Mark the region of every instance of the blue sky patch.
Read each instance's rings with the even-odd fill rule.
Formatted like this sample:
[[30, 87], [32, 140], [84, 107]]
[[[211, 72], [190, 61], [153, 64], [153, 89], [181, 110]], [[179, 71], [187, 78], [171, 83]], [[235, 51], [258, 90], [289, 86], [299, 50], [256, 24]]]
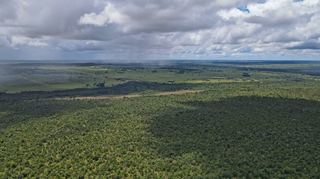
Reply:
[[247, 6], [243, 7], [237, 7], [237, 9], [241, 11], [250, 13], [249, 8], [248, 10]]

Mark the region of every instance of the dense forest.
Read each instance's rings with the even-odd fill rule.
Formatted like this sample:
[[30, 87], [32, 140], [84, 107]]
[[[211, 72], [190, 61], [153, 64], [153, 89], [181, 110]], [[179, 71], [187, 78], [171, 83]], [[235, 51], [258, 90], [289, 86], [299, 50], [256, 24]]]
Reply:
[[[50, 76], [73, 74], [71, 81], [81, 76], [79, 84], [69, 89], [37, 90], [22, 82], [17, 86], [2, 85], [0, 96], [0, 178], [183, 178], [320, 178], [320, 78], [316, 72], [319, 63], [277, 63], [259, 62], [253, 63], [241, 62], [223, 63], [179, 61], [166, 66], [133, 64], [69, 64], [64, 67], [73, 69], [62, 69], [61, 64], [9, 64], [11, 72], [6, 74], [11, 77], [29, 73], [30, 78], [49, 84], [68, 84], [53, 78], [54, 82], [45, 79], [41, 73], [46, 69], [51, 69], [46, 74]], [[100, 95], [113, 94], [141, 94], [142, 97], [117, 99], [99, 99]], [[202, 90], [194, 93], [175, 95], [144, 96], [161, 92], [187, 90]], [[111, 84], [102, 87], [91, 85], [95, 83], [103, 83], [102, 79]], [[96, 96], [96, 99], [74, 99], [80, 96]], [[111, 85], [117, 79], [126, 79], [120, 83]], [[91, 87], [83, 86], [89, 82]], [[93, 79], [101, 75], [105, 75], [98, 79]]]

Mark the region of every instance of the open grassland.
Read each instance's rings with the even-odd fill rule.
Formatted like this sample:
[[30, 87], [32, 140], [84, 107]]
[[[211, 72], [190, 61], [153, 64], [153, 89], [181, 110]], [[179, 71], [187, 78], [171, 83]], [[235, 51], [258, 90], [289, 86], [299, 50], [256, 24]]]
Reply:
[[187, 62], [161, 66], [153, 65], [127, 64], [120, 64], [116, 65], [112, 64], [76, 63], [24, 63], [10, 62], [1, 64], [0, 79], [0, 91], [4, 91], [11, 93], [24, 91], [55, 90], [86, 88], [96, 88], [98, 83], [104, 83], [104, 86], [108, 87], [125, 83], [130, 81], [141, 82], [150, 82], [174, 84], [181, 83], [221, 83], [248, 82], [281, 81], [290, 79], [293, 80], [319, 80], [318, 74], [320, 74], [320, 66], [318, 63], [296, 64], [270, 64], [250, 65], [238, 63], [224, 64], [217, 63], [209, 64], [205, 63], [191, 64]]
[[[186, 61], [166, 66], [148, 66], [133, 64], [71, 64], [67, 65], [55, 64], [38, 65], [32, 64], [32, 68], [57, 71], [62, 70], [71, 75], [71, 80], [80, 79], [74, 83], [61, 83], [62, 79], [48, 80], [53, 73], [48, 74], [48, 79], [39, 74], [21, 75], [41, 83], [26, 80], [25, 84], [16, 84], [16, 91], [31, 91], [19, 93], [0, 93], [0, 178], [156, 178], [320, 178], [320, 88], [319, 77], [314, 74], [305, 74], [303, 69], [310, 68], [310, 64], [258, 64], [259, 70], [245, 63], [229, 63], [193, 62]], [[69, 90], [34, 91], [65, 84], [72, 86]], [[93, 83], [99, 83], [106, 78], [104, 87], [93, 86]], [[75, 85], [89, 82], [90, 86], [79, 87]], [[30, 67], [17, 63], [18, 69]], [[0, 87], [9, 91], [9, 85]], [[109, 98], [117, 96], [122, 99]], [[112, 82], [122, 82], [118, 85]]]

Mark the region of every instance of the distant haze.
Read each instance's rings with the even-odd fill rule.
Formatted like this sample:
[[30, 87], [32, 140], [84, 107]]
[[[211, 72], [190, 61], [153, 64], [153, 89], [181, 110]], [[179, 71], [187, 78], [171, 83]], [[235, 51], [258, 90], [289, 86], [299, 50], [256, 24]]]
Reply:
[[125, 0], [40, 0], [0, 0], [0, 60], [95, 60], [142, 61], [154, 59], [196, 59], [243, 60], [258, 59], [283, 60], [287, 59], [294, 60], [320, 60], [320, 0], [199, 0], [137, 0], [133, 1]]

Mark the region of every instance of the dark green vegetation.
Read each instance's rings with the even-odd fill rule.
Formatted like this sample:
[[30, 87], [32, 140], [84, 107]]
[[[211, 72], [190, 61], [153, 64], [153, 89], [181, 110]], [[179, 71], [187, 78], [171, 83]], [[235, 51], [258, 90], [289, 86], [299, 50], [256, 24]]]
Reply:
[[[95, 86], [56, 91], [26, 92], [12, 94], [0, 93], [0, 178], [18, 178], [29, 177], [44, 178], [49, 177], [64, 178], [195, 178], [319, 178], [320, 154], [320, 81], [317, 73], [309, 74], [310, 70], [314, 72], [320, 67], [319, 63], [259, 62], [252, 63], [238, 62], [202, 62], [182, 61], [163, 66], [154, 65], [126, 64], [111, 65], [101, 64], [70, 64], [65, 66], [75, 68], [72, 73], [79, 73], [83, 70], [89, 73], [90, 69], [108, 69], [88, 75], [88, 81], [93, 80], [90, 75], [104, 75], [111, 79], [119, 78], [127, 80], [118, 85]], [[178, 95], [100, 100], [57, 100], [56, 97], [94, 96], [109, 94], [147, 94], [168, 91], [176, 91], [185, 89], [204, 90], [203, 92]], [[15, 64], [21, 68], [54, 68], [62, 68], [62, 64]], [[23, 84], [19, 84], [19, 91], [23, 91]], [[102, 79], [95, 82], [103, 83]]]

